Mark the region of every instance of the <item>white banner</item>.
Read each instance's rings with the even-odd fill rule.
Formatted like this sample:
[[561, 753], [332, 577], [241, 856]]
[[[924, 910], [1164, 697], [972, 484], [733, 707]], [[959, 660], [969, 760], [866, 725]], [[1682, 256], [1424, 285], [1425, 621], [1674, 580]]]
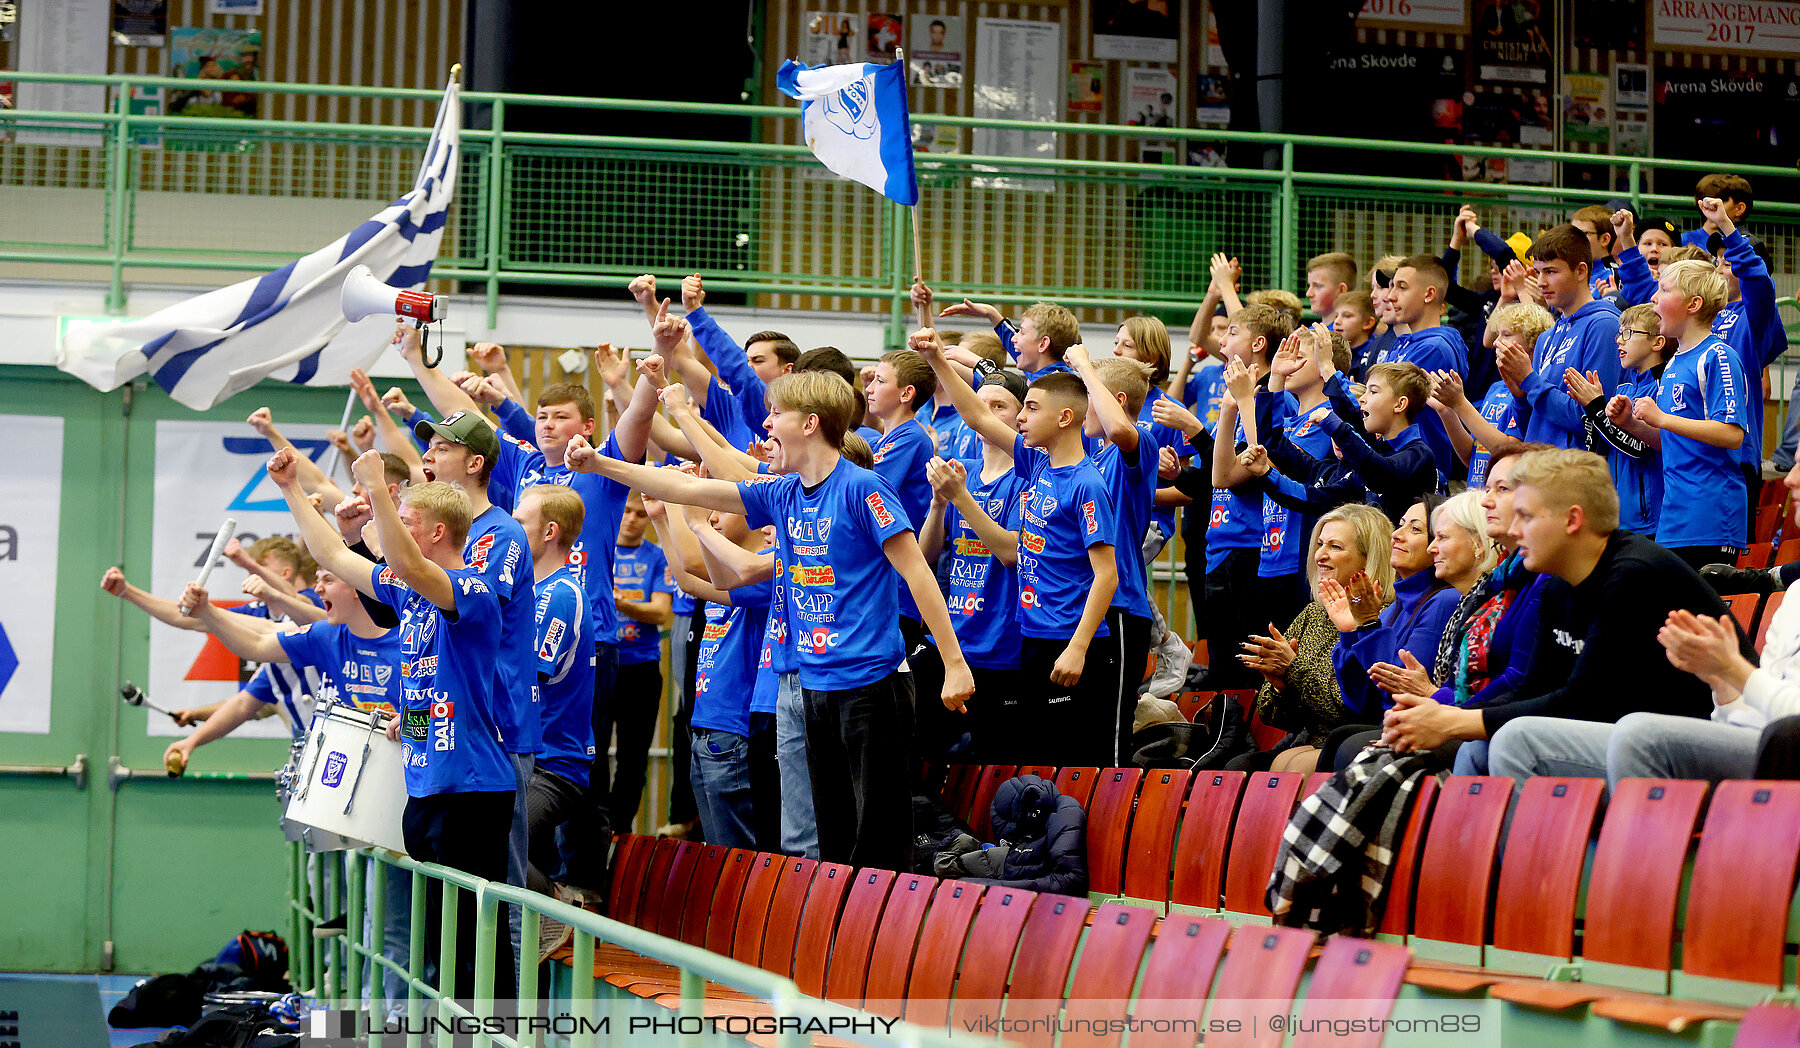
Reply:
[[0, 471], [0, 593], [7, 597], [0, 601], [0, 732], [47, 734], [51, 727], [52, 683], [64, 423], [60, 417], [0, 415], [0, 447], [5, 447], [8, 465]]
[[[295, 525], [279, 492], [267, 478], [263, 467], [273, 451], [269, 443], [241, 422], [166, 420], [156, 423], [155, 472], [151, 572], [148, 579], [137, 578], [127, 565], [127, 578], [159, 596], [178, 600], [185, 584], [195, 578], [221, 524], [227, 516], [237, 519], [237, 536], [244, 546], [269, 535], [294, 535]], [[236, 660], [210, 636], [150, 622], [149, 678], [144, 689], [157, 704], [171, 709], [204, 705], [231, 698], [239, 689]], [[282, 432], [305, 454], [329, 468], [326, 425], [281, 425]], [[215, 567], [207, 586], [215, 602], [247, 601], [239, 589], [246, 573], [226, 560]], [[278, 716], [246, 724], [232, 734], [238, 737], [288, 738], [290, 732]], [[181, 736], [190, 732], [154, 712], [147, 719], [151, 736]]]

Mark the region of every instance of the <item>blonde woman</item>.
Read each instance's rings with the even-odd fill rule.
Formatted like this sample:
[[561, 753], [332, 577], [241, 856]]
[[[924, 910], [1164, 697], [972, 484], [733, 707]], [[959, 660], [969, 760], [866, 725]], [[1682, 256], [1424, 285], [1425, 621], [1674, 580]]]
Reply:
[[1268, 752], [1247, 754], [1233, 760], [1227, 767], [1246, 770], [1309, 771], [1316, 765], [1319, 743], [1349, 717], [1333, 666], [1333, 652], [1341, 635], [1320, 601], [1321, 588], [1341, 587], [1359, 603], [1366, 601], [1379, 610], [1394, 600], [1394, 575], [1390, 560], [1393, 527], [1381, 511], [1365, 504], [1345, 504], [1323, 515], [1314, 527], [1306, 571], [1313, 598], [1282, 633], [1271, 624], [1271, 636], [1251, 636], [1239, 660], [1265, 678], [1255, 701], [1255, 711], [1267, 725], [1289, 730], [1289, 735]]

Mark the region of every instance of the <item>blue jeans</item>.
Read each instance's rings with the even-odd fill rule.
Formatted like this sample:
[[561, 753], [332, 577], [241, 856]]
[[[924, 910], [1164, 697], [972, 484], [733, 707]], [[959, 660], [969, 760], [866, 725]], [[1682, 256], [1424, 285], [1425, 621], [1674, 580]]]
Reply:
[[780, 674], [776, 720], [776, 745], [781, 797], [780, 840], [783, 853], [817, 860], [819, 854], [816, 817], [808, 758], [805, 724], [805, 708], [797, 672]]
[[[536, 754], [516, 754], [509, 754], [515, 774], [513, 815], [508, 837], [507, 884], [517, 887], [527, 887], [530, 818], [528, 807], [529, 788], [535, 769]], [[517, 906], [507, 905], [506, 910], [514, 958], [523, 958], [520, 948], [521, 934], [521, 913]]]
[[[377, 866], [383, 867], [385, 912], [381, 940], [381, 955], [405, 969], [410, 955], [410, 923], [412, 876], [410, 872], [369, 859], [366, 886], [364, 937], [366, 942], [374, 938], [371, 924], [374, 904], [373, 872]], [[404, 1013], [408, 990], [404, 976], [369, 961], [366, 997], [369, 1001], [385, 1000], [385, 1016], [392, 1018]], [[376, 992], [376, 976], [379, 969], [380, 993]]]
[[1760, 731], [1696, 718], [1635, 711], [1612, 724], [1523, 717], [1509, 723], [1495, 736], [1492, 762], [1494, 774], [1522, 778], [1542, 774], [1608, 778], [1609, 787], [1626, 778], [1689, 778], [1713, 781], [1753, 777]]
[[713, 729], [691, 728], [692, 743], [689, 772], [702, 827], [708, 843], [734, 848], [756, 849], [753, 825], [754, 809], [751, 785], [749, 740], [744, 736]]

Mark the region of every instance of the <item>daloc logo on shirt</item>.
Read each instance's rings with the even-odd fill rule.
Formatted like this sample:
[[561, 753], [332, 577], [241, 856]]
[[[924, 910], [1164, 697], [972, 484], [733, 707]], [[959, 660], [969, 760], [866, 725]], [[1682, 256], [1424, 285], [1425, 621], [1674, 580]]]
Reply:
[[348, 762], [346, 754], [339, 751], [331, 751], [327, 756], [324, 769], [321, 778], [322, 785], [333, 788], [338, 787], [342, 782], [344, 773]]

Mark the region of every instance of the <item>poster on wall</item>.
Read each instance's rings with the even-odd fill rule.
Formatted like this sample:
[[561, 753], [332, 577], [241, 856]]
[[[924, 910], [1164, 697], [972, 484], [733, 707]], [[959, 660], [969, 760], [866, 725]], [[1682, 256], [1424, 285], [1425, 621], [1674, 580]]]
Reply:
[[1547, 43], [1548, 9], [1537, 0], [1478, 0], [1475, 22], [1470, 36], [1474, 53], [1475, 79], [1481, 83], [1537, 85], [1548, 89], [1550, 85], [1551, 52]]
[[1383, 98], [1385, 127], [1395, 138], [1424, 141], [1459, 141], [1463, 106], [1463, 62], [1461, 52], [1446, 49], [1394, 44], [1353, 43], [1327, 54], [1331, 91], [1336, 98]]
[[264, 0], [208, 0], [208, 14], [260, 16], [264, 13]]
[[1357, 27], [1384, 28], [1429, 32], [1463, 33], [1468, 29], [1468, 0], [1364, 0], [1356, 19]]
[[929, 153], [944, 154], [961, 152], [958, 128], [941, 124], [916, 122], [911, 125], [911, 136], [914, 153]]
[[1136, 68], [1126, 70], [1125, 83], [1126, 92], [1125, 107], [1126, 123], [1131, 126], [1156, 127], [1166, 128], [1176, 126], [1176, 94], [1178, 87], [1175, 75], [1165, 70]]
[[18, 0], [0, 0], [0, 43], [11, 43], [15, 38], [18, 13]]
[[1070, 71], [1068, 85], [1068, 109], [1072, 112], [1100, 112], [1103, 108], [1105, 96], [1104, 84], [1106, 67], [1104, 63], [1075, 61], [1070, 63]]
[[867, 34], [867, 45], [870, 61], [893, 62], [895, 49], [900, 47], [903, 39], [903, 19], [901, 15], [889, 13], [871, 13], [868, 17]]
[[[19, 71], [97, 75], [107, 73], [110, 0], [24, 0], [23, 20], [18, 23], [17, 41], [12, 50], [13, 64]], [[20, 82], [15, 96], [16, 108], [29, 111], [100, 112], [105, 108], [108, 93], [104, 85]], [[42, 145], [93, 145], [94, 134], [81, 132], [59, 132], [21, 129], [16, 136], [19, 143]]]
[[1652, 4], [1650, 23], [1653, 48], [1790, 58], [1800, 49], [1800, 0], [1746, 0], [1729, 3], [1688, 3], [1659, 0]]
[[1648, 112], [1650, 97], [1649, 66], [1642, 64], [1618, 63], [1613, 66], [1613, 81], [1614, 103], [1616, 109], [1631, 112]]
[[1551, 121], [1551, 100], [1547, 90], [1533, 88], [1502, 88], [1465, 93], [1463, 111], [1463, 140], [1472, 144], [1546, 147], [1552, 144]]
[[[273, 450], [268, 442], [240, 422], [163, 420], [156, 423], [151, 566], [146, 578], [127, 570], [129, 581], [162, 596], [179, 595], [201, 566], [222, 521], [229, 516], [238, 521], [236, 536], [244, 546], [269, 535], [294, 535], [295, 524], [280, 493], [267, 478], [264, 467]], [[240, 662], [208, 635], [151, 622], [147, 694], [169, 709], [203, 705], [231, 698], [240, 689]], [[324, 425], [283, 425], [282, 429], [299, 451], [328, 467], [331, 452]], [[207, 586], [215, 603], [247, 602], [239, 589], [246, 573], [226, 560], [215, 567]], [[244, 724], [233, 736], [285, 738], [289, 733], [279, 716]], [[150, 736], [179, 736], [189, 733], [165, 716], [147, 717]]]
[[[1061, 117], [1065, 85], [1062, 81], [1067, 59], [1060, 24], [1019, 20], [982, 18], [977, 21], [973, 116], [1052, 123]], [[973, 154], [1009, 157], [1054, 158], [1059, 150], [1055, 132], [983, 128], [974, 128], [972, 138]], [[1056, 188], [1053, 180], [1004, 177], [975, 180], [979, 186], [1049, 192]]]
[[1179, 24], [1174, 0], [1092, 0], [1093, 54], [1094, 58], [1174, 63], [1179, 60]]
[[[0, 602], [0, 732], [47, 734], [51, 724], [59, 524], [61, 504], [64, 421], [61, 417], [0, 415], [0, 447], [4, 447], [10, 464], [0, 472], [0, 591], [13, 598]], [[70, 623], [78, 636], [82, 624]]]
[[858, 56], [863, 45], [859, 39], [857, 15], [843, 12], [817, 12], [809, 14], [802, 44], [801, 61], [814, 66], [852, 63], [859, 60]]
[[168, 29], [168, 0], [113, 0], [112, 27], [113, 43], [125, 46], [165, 46]]
[[1608, 101], [1609, 78], [1600, 74], [1570, 74], [1563, 75], [1563, 129], [1565, 139], [1572, 142], [1607, 144], [1611, 136], [1611, 107]]
[[960, 88], [964, 81], [965, 21], [961, 16], [921, 16], [913, 20], [908, 49], [908, 60], [912, 83], [919, 86], [942, 88]]
[[1230, 86], [1228, 77], [1211, 74], [1201, 74], [1196, 78], [1195, 113], [1196, 125], [1200, 127], [1228, 127], [1230, 120]]
[[261, 80], [262, 31], [205, 27], [176, 27], [171, 32], [170, 76], [178, 78], [219, 82], [215, 85], [191, 90], [171, 90], [168, 101], [168, 112], [174, 116], [238, 118], [255, 118], [258, 114], [260, 94], [231, 90], [231, 82], [247, 82]]
[[1229, 68], [1221, 44], [1216, 20], [1210, 6], [1207, 8], [1205, 62], [1208, 67], [1223, 70]]

